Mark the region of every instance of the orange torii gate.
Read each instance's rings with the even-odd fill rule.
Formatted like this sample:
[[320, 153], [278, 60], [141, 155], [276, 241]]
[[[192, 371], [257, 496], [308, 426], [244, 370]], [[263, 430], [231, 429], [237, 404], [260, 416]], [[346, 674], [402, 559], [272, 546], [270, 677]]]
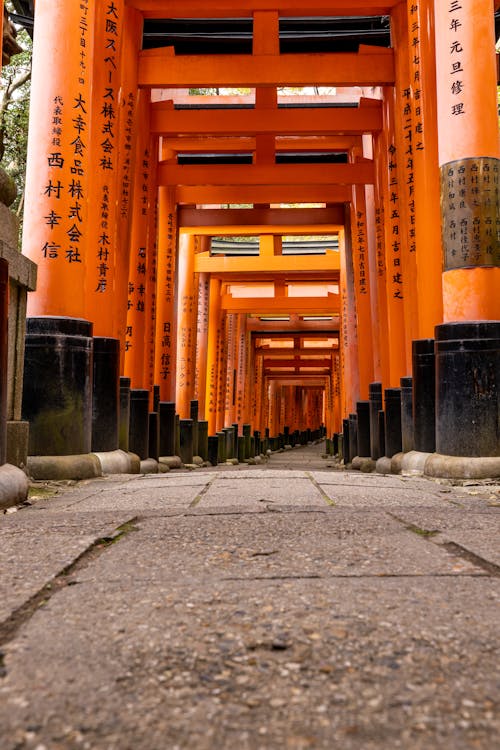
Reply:
[[[65, 429], [65, 452], [114, 451], [118, 446], [118, 373], [131, 379], [134, 410], [158, 412], [158, 403], [175, 402], [182, 420], [188, 418], [196, 399], [211, 433], [236, 423], [264, 427], [282, 427], [283, 404], [273, 369], [249, 342], [267, 313], [275, 330], [331, 330], [339, 337], [339, 352], [328, 359], [327, 374], [315, 379], [302, 368], [292, 376], [315, 391], [302, 418], [322, 418], [330, 432], [341, 432], [343, 420], [370, 398], [376, 414], [380, 390], [400, 388], [401, 379], [415, 374], [415, 445], [419, 451], [442, 454], [495, 457], [500, 454], [494, 404], [497, 398], [500, 264], [498, 204], [499, 155], [492, 0], [461, 0], [460, 4], [429, 0], [333, 0], [323, 2], [246, 0], [235, 4], [229, 0], [119, 0], [73, 4], [36, 0], [34, 66], [23, 251], [39, 265], [39, 285], [30, 302], [30, 330], [34, 347], [42, 336], [54, 338], [62, 381], [54, 391], [50, 352], [43, 366], [28, 363], [27, 390], [34, 452], [57, 453], [61, 448], [53, 433]], [[313, 46], [282, 52], [286, 19], [323, 19], [391, 16], [391, 41], [384, 46], [367, 45], [361, 34], [354, 50], [315, 51]], [[252, 29], [251, 48], [241, 53], [177, 49], [175, 35], [162, 47], [147, 48], [143, 25], [171, 19], [210, 19], [248, 19]], [[336, 235], [341, 250], [317, 255], [284, 253], [283, 236]], [[210, 248], [211, 236], [261, 237], [257, 256], [217, 256]], [[337, 283], [340, 292], [323, 301], [313, 296], [286, 297], [286, 288], [295, 281]], [[259, 280], [274, 283], [274, 297], [236, 298], [227, 287]], [[187, 88], [245, 87], [256, 92], [235, 96], [188, 97]], [[289, 107], [279, 87], [336, 87], [336, 93], [295, 95]], [[78, 351], [86, 350], [85, 367], [94, 369], [81, 382], [69, 375]], [[436, 414], [419, 399], [434, 388], [434, 360], [438, 364]], [[254, 382], [259, 382], [259, 407], [246, 408]], [[387, 449], [374, 440], [371, 455], [376, 459]], [[144, 440], [132, 445], [146, 459]], [[301, 422], [295, 398], [294, 425]], [[112, 378], [111, 392], [101, 385]]]

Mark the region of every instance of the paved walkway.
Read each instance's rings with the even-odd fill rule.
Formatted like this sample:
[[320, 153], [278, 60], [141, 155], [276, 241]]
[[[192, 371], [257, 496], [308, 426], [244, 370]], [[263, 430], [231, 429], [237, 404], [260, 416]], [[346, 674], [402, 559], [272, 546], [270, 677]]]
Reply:
[[373, 476], [333, 470], [314, 447], [274, 455], [266, 466], [224, 468], [150, 476], [110, 477], [69, 486], [37, 487], [31, 507], [0, 516], [0, 747], [4, 750], [234, 750], [332, 748], [361, 750], [499, 748], [499, 633], [500, 563], [499, 526], [500, 486], [484, 484], [456, 487], [415, 478]]

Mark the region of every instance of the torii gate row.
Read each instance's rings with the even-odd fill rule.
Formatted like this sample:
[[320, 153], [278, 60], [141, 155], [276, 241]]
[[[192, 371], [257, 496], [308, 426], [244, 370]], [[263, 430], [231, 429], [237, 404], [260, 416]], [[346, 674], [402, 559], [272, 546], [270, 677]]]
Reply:
[[[162, 400], [180, 400], [184, 416], [186, 401], [196, 388], [221, 410], [226, 379], [237, 371], [238, 392], [250, 394], [249, 330], [269, 330], [267, 321], [252, 322], [248, 312], [223, 310], [222, 286], [239, 278], [252, 279], [250, 265], [268, 264], [267, 274], [286, 284], [292, 264], [310, 264], [315, 279], [324, 271], [338, 274], [339, 304], [323, 316], [328, 322], [303, 321], [320, 331], [323, 326], [338, 329], [342, 356], [341, 413], [348, 414], [373, 378], [393, 387], [411, 370], [413, 340], [433, 337], [436, 324], [454, 323], [484, 339], [500, 318], [498, 222], [498, 185], [499, 155], [492, 0], [461, 0], [453, 5], [454, 27], [450, 30], [450, 7], [436, 0], [417, 0], [413, 3], [363, 0], [316, 2], [308, 8], [304, 0], [279, 0], [272, 8], [263, 0], [118, 1], [107, 3], [59, 3], [37, 0], [24, 242], [24, 251], [39, 264], [39, 288], [30, 301], [30, 314], [42, 328], [46, 315], [73, 321], [76, 330], [104, 342], [122, 342], [122, 372], [130, 374], [135, 389], [159, 383]], [[268, 258], [204, 258], [202, 231], [180, 232], [178, 205], [269, 204], [288, 203], [344, 204], [347, 211], [339, 229], [339, 269], [325, 269], [330, 257], [285, 260], [273, 248]], [[383, 12], [391, 16], [392, 49], [360, 46], [357, 53], [280, 54], [280, 17], [366, 13]], [[252, 55], [176, 55], [173, 48], [141, 50], [143, 16], [161, 18], [230, 18], [233, 14], [253, 19]], [[316, 111], [285, 111], [277, 107], [277, 86], [336, 85], [370, 87], [369, 98], [382, 101], [338, 110]], [[175, 109], [175, 89], [205, 86], [256, 87], [254, 110], [210, 113]], [[206, 127], [209, 139], [256, 139], [251, 164], [181, 163], [180, 139], [202, 138]], [[348, 163], [275, 163], [283, 138], [337, 138], [346, 136], [359, 139], [348, 150]], [[497, 455], [490, 427], [492, 408], [467, 423], [482, 425], [474, 435], [474, 449]], [[464, 379], [446, 392], [462, 415], [477, 407]], [[456, 438], [465, 432], [436, 417], [441, 449], [458, 450]], [[54, 376], [33, 371], [28, 381], [49, 387]], [[90, 447], [86, 428], [84, 445], [68, 439], [68, 450], [82, 454]], [[283, 331], [297, 329], [297, 307], [280, 326]], [[154, 88], [174, 105], [151, 103]], [[267, 234], [285, 224], [263, 224]], [[206, 387], [194, 381], [204, 371]], [[109, 56], [110, 33], [116, 55]], [[446, 340], [452, 329], [438, 330]]]

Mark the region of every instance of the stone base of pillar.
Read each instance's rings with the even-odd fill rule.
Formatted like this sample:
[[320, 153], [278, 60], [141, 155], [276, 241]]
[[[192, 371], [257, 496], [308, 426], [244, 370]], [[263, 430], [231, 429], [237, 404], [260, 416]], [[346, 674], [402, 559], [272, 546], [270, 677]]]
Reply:
[[29, 480], [25, 473], [19, 468], [9, 464], [0, 465], [0, 510], [9, 507], [25, 502], [27, 498], [29, 486]]
[[20, 421], [7, 421], [7, 463], [21, 469], [25, 469], [27, 465], [29, 433], [29, 422], [18, 420]]
[[424, 476], [436, 479], [467, 480], [487, 480], [500, 478], [500, 457], [489, 457], [451, 456], [424, 452], [412, 451], [405, 454], [400, 452], [391, 458], [383, 457], [376, 462], [376, 472], [380, 474], [400, 474], [404, 476]]

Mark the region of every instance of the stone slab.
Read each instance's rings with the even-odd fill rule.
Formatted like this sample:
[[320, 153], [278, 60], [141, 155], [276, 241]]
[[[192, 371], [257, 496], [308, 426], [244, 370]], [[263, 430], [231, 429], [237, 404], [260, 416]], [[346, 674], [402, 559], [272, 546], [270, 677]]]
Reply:
[[454, 748], [488, 750], [496, 746], [500, 725], [495, 709], [498, 673], [492, 664], [492, 650], [498, 641], [499, 582], [491, 579], [415, 580], [310, 580], [223, 582], [216, 580], [199, 588], [177, 582], [145, 581], [131, 591], [131, 581], [115, 571], [113, 581], [98, 575], [99, 583], [83, 581], [61, 592], [35, 614], [19, 638], [6, 646], [0, 705], [3, 750], [46, 747], [139, 750], [169, 748], [211, 750], [294, 748], [364, 750]]
[[302, 477], [294, 477], [292, 481], [283, 482], [283, 477], [253, 477], [250, 482], [248, 477], [243, 477], [239, 474], [235, 474], [230, 482], [227, 477], [217, 478], [210, 486], [208, 490], [201, 499], [201, 507], [223, 507], [229, 505], [238, 505], [245, 509], [280, 503], [289, 505], [304, 506], [321, 503], [323, 499], [319, 491], [309, 479]]
[[72, 562], [98, 539], [112, 534], [116, 528], [127, 522], [132, 517], [130, 513], [101, 514], [97, 517], [91, 517], [87, 514], [52, 514], [47, 512], [23, 511], [13, 514], [0, 516], [0, 569], [2, 573], [0, 577], [0, 621], [2, 621]]

